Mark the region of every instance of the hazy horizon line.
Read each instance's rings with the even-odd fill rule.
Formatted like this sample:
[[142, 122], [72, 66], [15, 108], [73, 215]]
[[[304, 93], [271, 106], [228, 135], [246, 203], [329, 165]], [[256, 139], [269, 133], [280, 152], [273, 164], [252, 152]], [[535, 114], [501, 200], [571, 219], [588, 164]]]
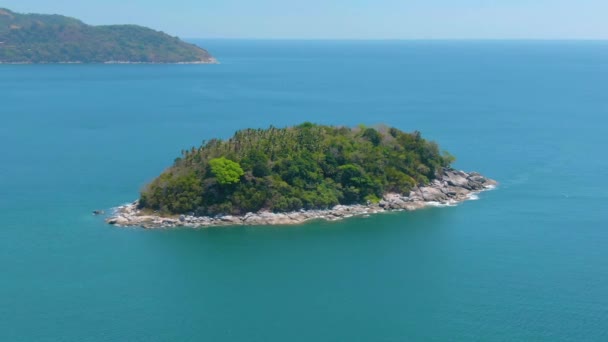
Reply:
[[260, 41], [497, 41], [509, 41], [552, 42], [608, 42], [608, 38], [526, 38], [255, 38], [223, 37], [180, 37], [181, 39], [188, 40], [237, 40]]

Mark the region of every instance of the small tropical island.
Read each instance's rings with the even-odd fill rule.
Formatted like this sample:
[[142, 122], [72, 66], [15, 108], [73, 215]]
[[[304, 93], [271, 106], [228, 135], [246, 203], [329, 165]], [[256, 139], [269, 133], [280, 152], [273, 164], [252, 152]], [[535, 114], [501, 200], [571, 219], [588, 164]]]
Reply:
[[112, 25], [94, 26], [88, 25], [77, 19], [59, 15], [31, 14], [16, 13], [0, 7], [0, 64], [84, 63], [169, 63], [202, 64], [217, 63], [216, 59], [205, 50], [193, 44], [190, 44], [168, 34], [137, 25]]
[[137, 201], [117, 208], [105, 222], [120, 226], [140, 226], [145, 228], [198, 227], [241, 225], [299, 224], [312, 219], [338, 220], [345, 218], [395, 210], [415, 210], [429, 206], [450, 205], [469, 199], [478, 192], [494, 188], [498, 182], [474, 172], [469, 173], [452, 169], [453, 155], [441, 151], [436, 143], [423, 139], [419, 132], [407, 133], [393, 127], [384, 126], [368, 127], [361, 125], [354, 128], [303, 123], [294, 127], [239, 130], [228, 140], [212, 139], [181, 153], [171, 166], [143, 189]]

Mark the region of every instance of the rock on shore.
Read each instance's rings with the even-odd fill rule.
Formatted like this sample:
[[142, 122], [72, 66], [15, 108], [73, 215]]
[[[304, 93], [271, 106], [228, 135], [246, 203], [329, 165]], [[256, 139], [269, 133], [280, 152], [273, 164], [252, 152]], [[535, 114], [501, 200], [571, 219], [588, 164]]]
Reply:
[[110, 224], [120, 226], [139, 226], [145, 228], [157, 228], [188, 227], [195, 228], [217, 226], [256, 225], [287, 225], [300, 224], [309, 220], [318, 219], [333, 221], [355, 216], [359, 216], [397, 210], [404, 210], [411, 211], [434, 205], [452, 205], [470, 199], [473, 194], [493, 188], [497, 185], [496, 181], [485, 177], [475, 172], [468, 173], [451, 169], [444, 169], [441, 175], [426, 186], [414, 188], [409, 194], [399, 194], [391, 193], [385, 194], [382, 200], [378, 203], [347, 205], [337, 205], [330, 209], [320, 210], [305, 210], [283, 213], [275, 213], [262, 211], [257, 213], [248, 213], [242, 216], [234, 216], [230, 215], [211, 217], [206, 217], [183, 215], [172, 217], [166, 217], [146, 214], [138, 209], [138, 201], [117, 208], [114, 214], [105, 221]]

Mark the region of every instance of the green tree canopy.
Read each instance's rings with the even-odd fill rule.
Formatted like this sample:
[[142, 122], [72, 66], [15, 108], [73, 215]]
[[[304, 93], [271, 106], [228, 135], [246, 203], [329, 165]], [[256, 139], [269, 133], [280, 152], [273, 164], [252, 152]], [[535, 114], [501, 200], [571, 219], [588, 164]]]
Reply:
[[216, 178], [219, 183], [223, 185], [230, 184], [239, 183], [240, 177], [244, 175], [244, 172], [240, 165], [237, 163], [224, 157], [210, 159], [209, 164], [211, 168], [211, 171]]
[[448, 167], [454, 158], [448, 153], [441, 154], [438, 145], [422, 138], [419, 132], [407, 133], [395, 128], [380, 126], [373, 128], [362, 126], [353, 128], [316, 125], [312, 123], [306, 123], [288, 128], [248, 129], [238, 131], [229, 140], [210, 139], [201, 146], [183, 150], [181, 157], [175, 159], [174, 165], [147, 186], [141, 193], [140, 207], [172, 213], [193, 212], [198, 215], [243, 214], [264, 209], [279, 212], [302, 209], [327, 208], [339, 204], [364, 203], [368, 201], [377, 201], [387, 192], [408, 193], [415, 185], [425, 184], [433, 180], [443, 167]]

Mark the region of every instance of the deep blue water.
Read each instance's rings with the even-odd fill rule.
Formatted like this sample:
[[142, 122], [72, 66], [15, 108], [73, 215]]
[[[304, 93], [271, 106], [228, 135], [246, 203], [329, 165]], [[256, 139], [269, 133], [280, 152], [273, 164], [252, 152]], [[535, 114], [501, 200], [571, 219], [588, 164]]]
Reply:
[[[0, 341], [408, 341], [608, 341], [608, 160], [608, 42], [450, 42], [210, 41], [200, 43], [220, 59], [221, 65], [0, 65]], [[153, 231], [109, 227], [90, 212], [136, 199], [140, 187], [161, 172], [183, 150], [212, 137], [228, 137], [239, 128], [289, 125], [305, 121], [345, 125], [385, 123], [407, 131], [418, 130], [458, 157], [455, 167], [479, 171], [502, 182], [498, 189], [458, 206], [291, 227], [250, 227]]]

